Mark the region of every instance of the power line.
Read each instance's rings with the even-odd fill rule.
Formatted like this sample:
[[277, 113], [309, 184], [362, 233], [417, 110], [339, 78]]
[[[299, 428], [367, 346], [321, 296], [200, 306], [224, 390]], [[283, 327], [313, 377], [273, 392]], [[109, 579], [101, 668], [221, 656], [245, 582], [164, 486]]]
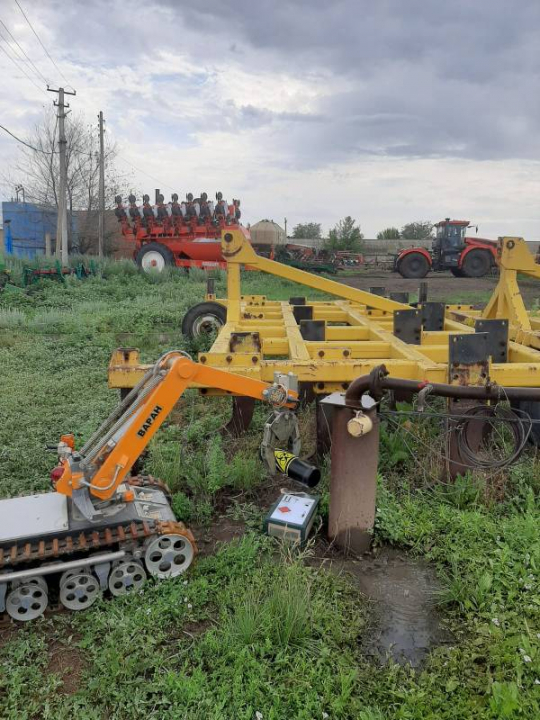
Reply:
[[36, 38], [45, 52], [47, 56], [57, 71], [69, 86], [72, 87], [67, 79], [52, 57], [43, 43], [40, 38], [20, 4], [17, 0], [15, 2], [26, 21]]
[[119, 154], [117, 152], [117, 157], [124, 162], [132, 167], [132, 168], [145, 175], [161, 186], [168, 188], [174, 192], [177, 191], [173, 187], [161, 182], [161, 181], [135, 165], [130, 161], [124, 158]]
[[[59, 154], [58, 151], [49, 151], [38, 148], [21, 139], [4, 126], [0, 124], [0, 129], [7, 133], [12, 137], [18, 142], [33, 150], [33, 151], [42, 153], [48, 155], [54, 155]], [[82, 155], [85, 156], [92, 157], [95, 153], [88, 152], [69, 149], [73, 155], [78, 156]], [[58, 119], [56, 118], [55, 128], [52, 135], [56, 135], [56, 130]]]
[[38, 75], [40, 75], [46, 85], [49, 82], [45, 76], [41, 72], [33, 62], [10, 31], [4, 22], [0, 18], [0, 23], [5, 29], [8, 34], [15, 43], [26, 59], [26, 60], [33, 68]]
[[8, 58], [15, 66], [19, 70], [21, 70], [26, 77], [37, 89], [46, 94], [46, 91], [36, 83], [33, 79], [26, 71], [24, 67], [19, 65], [16, 61], [7, 51], [4, 46], [0, 44], [0, 48]]
[[34, 151], [49, 155], [58, 154], [58, 151], [48, 151], [41, 149], [35, 147], [26, 142], [18, 137], [5, 127], [2, 125], [0, 125], [0, 129], [4, 130], [8, 134], [20, 143], [26, 146]]

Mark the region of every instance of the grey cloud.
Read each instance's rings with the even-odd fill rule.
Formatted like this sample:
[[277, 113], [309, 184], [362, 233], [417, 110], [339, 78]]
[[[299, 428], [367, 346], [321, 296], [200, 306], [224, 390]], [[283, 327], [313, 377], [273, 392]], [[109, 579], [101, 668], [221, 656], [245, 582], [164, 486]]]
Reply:
[[507, 0], [413, 0], [333, 0], [208, 0], [202, 4], [178, 3], [170, 0], [164, 4], [172, 6], [189, 26], [227, 31], [255, 48], [286, 51], [287, 56], [281, 60], [290, 66], [292, 58], [310, 57], [311, 63], [345, 73], [370, 72], [370, 68], [395, 60], [434, 64], [445, 75], [470, 78], [476, 75], [480, 80], [495, 75], [502, 69], [521, 69], [524, 60], [537, 70], [540, 66], [540, 56], [536, 51], [527, 58], [527, 47], [537, 48], [537, 34], [540, 21], [540, 4], [535, 0], [522, 0], [518, 3]]
[[[317, 123], [308, 122], [309, 117], [292, 117], [275, 161], [313, 166], [340, 161], [366, 153], [425, 157], [510, 158], [540, 159], [540, 56], [537, 33], [540, 26], [540, 3], [536, 0], [522, 0], [518, 3], [502, 0], [434, 0], [380, 0], [374, 3], [361, 0], [257, 0], [209, 0], [201, 4], [165, 2], [187, 26], [217, 35], [225, 33], [234, 46], [251, 48], [243, 68], [295, 72], [301, 77], [310, 72], [324, 72], [330, 92], [316, 107]], [[262, 128], [274, 119], [271, 111], [244, 107], [237, 121], [247, 129]], [[332, 82], [345, 78], [351, 91], [332, 94]]]
[[[273, 162], [285, 167], [322, 167], [366, 155], [418, 157], [460, 157], [484, 160], [511, 158], [540, 159], [540, 52], [538, 48], [539, 0], [376, 0], [207, 0], [203, 3], [163, 0], [137, 1], [127, 13], [120, 4], [106, 0], [64, 2], [49, 0], [39, 10], [59, 37], [78, 37], [70, 51], [82, 63], [119, 69], [118, 103], [146, 112], [149, 128], [157, 109], [163, 135], [177, 113], [179, 129], [194, 143], [198, 132], [256, 133], [261, 144], [271, 145]], [[251, 104], [232, 99], [224, 104], [209, 94], [202, 95], [199, 85], [211, 72], [213, 81], [226, 86], [230, 63], [249, 74], [271, 73], [320, 79], [321, 94], [311, 102], [311, 112], [299, 112], [293, 105], [285, 112], [277, 112], [261, 91]], [[163, 76], [148, 76], [147, 61], [159, 52], [170, 53], [172, 66]], [[196, 68], [190, 76], [175, 74], [174, 57], [184, 56]], [[151, 97], [138, 98], [140, 79], [149, 80]], [[193, 105], [177, 103], [177, 98], [193, 98]]]
[[[420, 97], [407, 91], [386, 93], [369, 92], [344, 94], [326, 101], [321, 109], [329, 119], [326, 123], [299, 128], [291, 127], [283, 139], [294, 151], [297, 164], [315, 166], [323, 161], [337, 163], [368, 154], [413, 157], [460, 157], [484, 160], [510, 158], [540, 159], [540, 146], [538, 121], [539, 103], [534, 95], [525, 105], [519, 106], [518, 97], [520, 89], [506, 91], [502, 106], [500, 97], [489, 98], [489, 93], [476, 94], [469, 88], [461, 88], [461, 101], [437, 87], [427, 97]], [[330, 103], [334, 112], [328, 114]]]
[[237, 110], [237, 115], [240, 125], [249, 125], [253, 127], [259, 127], [275, 123], [297, 123], [301, 124], [321, 123], [325, 122], [323, 116], [314, 114], [291, 112], [274, 112], [267, 109], [263, 109], [250, 105], [245, 105], [238, 108], [233, 104], [232, 107]]

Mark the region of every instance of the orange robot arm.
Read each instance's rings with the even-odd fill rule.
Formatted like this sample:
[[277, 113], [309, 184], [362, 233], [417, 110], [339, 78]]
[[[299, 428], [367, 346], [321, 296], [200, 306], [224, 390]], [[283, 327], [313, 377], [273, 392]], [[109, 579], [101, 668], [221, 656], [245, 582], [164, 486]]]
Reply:
[[68, 452], [61, 461], [62, 475], [56, 480], [55, 487], [58, 492], [71, 496], [73, 491], [87, 487], [91, 496], [99, 500], [107, 500], [112, 497], [150, 441], [172, 410], [176, 402], [187, 388], [195, 384], [199, 384], [228, 391], [235, 395], [242, 395], [269, 402], [276, 407], [295, 408], [297, 401], [297, 393], [280, 385], [271, 385], [267, 383], [196, 363], [179, 352], [172, 352], [165, 355], [148, 375], [132, 402], [102, 438], [98, 438], [86, 452], [84, 447], [80, 455]]

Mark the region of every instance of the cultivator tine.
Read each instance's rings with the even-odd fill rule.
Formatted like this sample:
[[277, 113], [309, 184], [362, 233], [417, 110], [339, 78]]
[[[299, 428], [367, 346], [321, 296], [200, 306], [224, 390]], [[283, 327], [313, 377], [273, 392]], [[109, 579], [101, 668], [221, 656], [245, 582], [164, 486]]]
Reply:
[[228, 423], [224, 426], [224, 431], [233, 437], [238, 437], [247, 431], [251, 423], [253, 416], [255, 404], [255, 400], [247, 397], [232, 397], [232, 416]]
[[[458, 475], [464, 475], [469, 471], [474, 471], [477, 467], [463, 456], [458, 438], [460, 430], [460, 420], [449, 418], [447, 422], [448, 436], [447, 446], [448, 450], [448, 475], [450, 480], [455, 480]], [[469, 448], [475, 453], [479, 451], [491, 428], [490, 424], [485, 419], [479, 418], [468, 421], [465, 429], [466, 441]], [[448, 406], [449, 415], [461, 415], [468, 410], [477, 406], [479, 402], [468, 400], [450, 400]]]
[[317, 457], [322, 458], [331, 450], [332, 420], [332, 407], [321, 402], [321, 396], [315, 395], [316, 411], [316, 451]]

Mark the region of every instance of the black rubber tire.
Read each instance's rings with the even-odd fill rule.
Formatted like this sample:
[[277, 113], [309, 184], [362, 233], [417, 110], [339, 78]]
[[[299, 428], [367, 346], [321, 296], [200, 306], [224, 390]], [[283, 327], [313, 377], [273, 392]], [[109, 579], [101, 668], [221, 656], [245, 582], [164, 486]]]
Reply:
[[397, 270], [401, 276], [405, 278], [418, 279], [424, 278], [428, 273], [430, 269], [430, 264], [426, 257], [422, 253], [416, 252], [410, 252], [397, 262]]
[[461, 278], [465, 277], [462, 270], [459, 268], [450, 268], [450, 271], [454, 277]]
[[487, 251], [481, 250], [472, 250], [464, 258], [461, 269], [464, 277], [473, 278], [477, 278], [485, 276], [489, 271], [491, 267], [491, 259]]
[[136, 256], [136, 263], [143, 272], [148, 272], [142, 267], [143, 258], [150, 252], [155, 252], [159, 254], [163, 257], [166, 266], [174, 266], [174, 255], [170, 249], [158, 242], [152, 242], [142, 246]]
[[221, 304], [213, 302], [204, 302], [196, 305], [189, 309], [184, 316], [182, 322], [182, 334], [190, 339], [194, 339], [205, 336], [209, 331], [200, 326], [200, 320], [206, 316], [214, 319], [216, 325], [223, 326], [226, 321], [226, 308]]

